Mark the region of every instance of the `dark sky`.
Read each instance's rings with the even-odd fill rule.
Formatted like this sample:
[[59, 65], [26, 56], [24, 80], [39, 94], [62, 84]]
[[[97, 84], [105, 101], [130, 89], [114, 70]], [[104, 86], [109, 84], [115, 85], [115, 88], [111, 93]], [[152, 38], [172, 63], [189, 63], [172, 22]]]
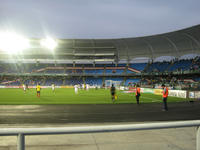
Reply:
[[29, 37], [35, 37], [39, 38], [50, 35], [56, 38], [114, 38], [135, 37], [156, 34], [172, 31], [200, 24], [200, 0], [0, 0], [0, 30], [11, 30]]

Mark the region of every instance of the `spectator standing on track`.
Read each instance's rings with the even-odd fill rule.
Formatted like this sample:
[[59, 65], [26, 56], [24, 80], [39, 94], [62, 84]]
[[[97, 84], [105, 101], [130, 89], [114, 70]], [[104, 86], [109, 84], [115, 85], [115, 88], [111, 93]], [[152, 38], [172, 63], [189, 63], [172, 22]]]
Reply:
[[163, 93], [163, 111], [168, 111], [167, 103], [168, 93], [168, 88], [163, 84], [162, 83]]
[[135, 94], [137, 103], [139, 106], [139, 99], [141, 94], [140, 93], [140, 86], [138, 85], [136, 85], [136, 90]]

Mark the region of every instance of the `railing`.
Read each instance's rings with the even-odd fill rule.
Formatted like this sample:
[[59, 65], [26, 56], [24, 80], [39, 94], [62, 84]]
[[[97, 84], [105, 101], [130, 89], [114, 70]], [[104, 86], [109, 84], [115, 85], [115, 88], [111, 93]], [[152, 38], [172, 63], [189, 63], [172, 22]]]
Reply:
[[193, 121], [178, 121], [174, 122], [156, 123], [134, 124], [122, 125], [115, 125], [95, 126], [77, 127], [73, 127], [53, 128], [1, 128], [0, 131], [0, 136], [14, 135], [18, 136], [17, 149], [18, 150], [25, 150], [25, 136], [28, 135], [34, 135], [53, 134], [68, 134], [87, 133], [107, 132], [132, 131], [137, 130], [147, 130], [160, 129], [173, 128], [192, 127], [197, 127], [196, 142], [196, 150], [200, 150], [200, 120], [195, 120]]

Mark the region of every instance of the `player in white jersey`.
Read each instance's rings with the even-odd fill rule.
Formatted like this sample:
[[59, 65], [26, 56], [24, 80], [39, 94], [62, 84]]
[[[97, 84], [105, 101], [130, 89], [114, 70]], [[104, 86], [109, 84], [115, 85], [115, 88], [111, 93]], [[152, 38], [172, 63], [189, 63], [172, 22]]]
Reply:
[[24, 93], [26, 93], [26, 88], [25, 84], [21, 85], [23, 86]]
[[76, 84], [74, 87], [75, 90], [75, 94], [78, 94], [78, 86]]
[[86, 89], [88, 92], [89, 88], [89, 84], [86, 84]]
[[52, 84], [51, 87], [53, 92], [55, 92], [55, 84]]

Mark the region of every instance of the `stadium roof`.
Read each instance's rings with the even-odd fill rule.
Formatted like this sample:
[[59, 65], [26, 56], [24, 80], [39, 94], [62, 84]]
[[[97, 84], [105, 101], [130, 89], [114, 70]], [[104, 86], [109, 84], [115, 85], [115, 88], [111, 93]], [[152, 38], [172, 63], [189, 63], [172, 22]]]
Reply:
[[[12, 58], [20, 59], [37, 59], [62, 60], [75, 61], [79, 60], [92, 61], [115, 61], [117, 62], [121, 60], [126, 60], [130, 61], [135, 58], [142, 57], [147, 57], [151, 59], [154, 59], [161, 56], [173, 56], [178, 58], [184, 55], [189, 54], [196, 54], [200, 55], [200, 25], [199, 25], [177, 31], [163, 34], [142, 37], [132, 38], [110, 39], [57, 39], [58, 45], [53, 53], [51, 53], [46, 49], [40, 46], [40, 39], [31, 39], [31, 48], [28, 49], [21, 54], [19, 54], [16, 56], [12, 56]], [[0, 59], [7, 59], [11, 57], [9, 56], [2, 51], [0, 51]]]

